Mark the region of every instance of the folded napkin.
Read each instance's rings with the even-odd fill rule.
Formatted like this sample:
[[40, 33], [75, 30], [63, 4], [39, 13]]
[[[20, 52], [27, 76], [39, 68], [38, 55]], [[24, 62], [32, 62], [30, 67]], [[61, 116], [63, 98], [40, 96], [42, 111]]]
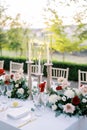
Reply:
[[24, 107], [20, 108], [11, 110], [7, 113], [7, 116], [13, 119], [17, 119], [21, 118], [25, 116], [29, 113], [29, 109]]

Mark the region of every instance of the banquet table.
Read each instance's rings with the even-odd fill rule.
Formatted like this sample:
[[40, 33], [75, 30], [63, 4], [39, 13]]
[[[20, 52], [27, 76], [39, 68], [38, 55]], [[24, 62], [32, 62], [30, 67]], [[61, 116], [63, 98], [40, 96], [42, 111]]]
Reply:
[[[55, 113], [51, 110], [48, 108], [40, 108], [40, 110], [36, 112], [40, 112], [37, 115], [35, 111], [31, 111], [31, 108], [34, 108], [34, 104], [32, 100], [25, 100], [25, 101], [13, 99], [13, 100], [10, 101], [10, 103], [6, 104], [5, 105], [6, 109], [4, 111], [0, 112], [0, 130], [20, 130], [18, 129], [25, 130], [42, 130], [46, 129], [55, 130], [87, 130], [87, 119], [86, 117], [82, 117], [76, 118], [78, 117], [72, 117], [66, 116], [62, 114], [60, 116], [56, 117], [55, 118]], [[22, 117], [18, 119], [13, 119], [7, 116], [8, 113], [13, 111], [14, 112], [18, 112], [19, 108], [20, 110], [21, 108], [25, 109], [27, 108], [29, 109], [29, 113], [23, 117]], [[11, 101], [12, 103], [14, 100], [19, 101], [23, 104], [21, 105], [23, 106], [15, 108], [11, 107]]]

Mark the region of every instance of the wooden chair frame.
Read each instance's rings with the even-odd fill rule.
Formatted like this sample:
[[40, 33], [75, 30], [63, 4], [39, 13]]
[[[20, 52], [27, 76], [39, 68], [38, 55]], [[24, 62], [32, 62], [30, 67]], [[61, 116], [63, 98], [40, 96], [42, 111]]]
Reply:
[[24, 63], [21, 63], [10, 61], [10, 74], [17, 72], [19, 69], [23, 69]]
[[79, 87], [83, 84], [87, 84], [87, 71], [84, 71], [78, 70], [78, 87]]
[[0, 68], [3, 69], [4, 67], [4, 60], [1, 60], [0, 63]]
[[56, 68], [52, 67], [52, 79], [58, 79], [58, 77], [63, 77], [67, 79], [68, 81], [69, 69], [70, 68], [63, 69], [65, 68]]

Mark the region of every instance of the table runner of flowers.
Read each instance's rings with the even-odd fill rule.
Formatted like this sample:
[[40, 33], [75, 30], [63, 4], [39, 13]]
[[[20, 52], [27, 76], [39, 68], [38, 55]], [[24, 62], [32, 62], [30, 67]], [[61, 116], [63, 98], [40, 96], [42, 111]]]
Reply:
[[50, 88], [49, 93], [49, 97], [47, 105], [48, 107], [52, 108], [52, 110], [56, 112], [56, 116], [60, 115], [61, 113], [66, 115], [73, 116], [87, 116], [87, 85], [81, 85], [81, 87], [80, 88], [76, 88], [70, 87], [70, 83], [65, 79], [61, 77], [60, 77], [58, 81], [58, 85], [55, 90], [52, 88]]
[[[0, 85], [6, 86], [5, 87], [5, 95], [6, 95], [10, 98], [26, 99], [29, 97], [29, 87], [28, 87], [26, 79], [23, 73], [23, 69], [22, 71], [21, 69], [15, 73], [11, 75], [7, 74], [4, 73], [6, 72], [2, 69], [0, 69]], [[10, 84], [12, 86], [12, 90], [11, 91], [7, 91], [7, 88]]]

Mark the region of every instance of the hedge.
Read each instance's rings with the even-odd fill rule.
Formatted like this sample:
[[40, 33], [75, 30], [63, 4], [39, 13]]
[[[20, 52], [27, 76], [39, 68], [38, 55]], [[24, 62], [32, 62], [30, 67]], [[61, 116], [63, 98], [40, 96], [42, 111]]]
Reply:
[[[78, 64], [66, 62], [62, 62], [54, 61], [52, 62], [53, 66], [53, 67], [60, 68], [67, 68], [68, 66], [69, 70], [69, 80], [72, 81], [78, 81], [78, 71], [79, 69], [85, 71], [87, 71], [87, 65], [85, 64]], [[10, 61], [13, 61], [21, 63], [23, 62], [24, 64], [24, 72], [27, 73], [27, 66], [26, 59], [22, 58], [14, 58], [4, 57], [0, 57], [0, 60], [4, 60], [4, 69], [8, 71], [10, 70]], [[45, 77], [47, 76], [46, 67], [45, 65], [44, 68], [43, 73]], [[43, 66], [45, 62], [46, 61], [42, 61]], [[36, 62], [34, 59], [34, 64]]]

